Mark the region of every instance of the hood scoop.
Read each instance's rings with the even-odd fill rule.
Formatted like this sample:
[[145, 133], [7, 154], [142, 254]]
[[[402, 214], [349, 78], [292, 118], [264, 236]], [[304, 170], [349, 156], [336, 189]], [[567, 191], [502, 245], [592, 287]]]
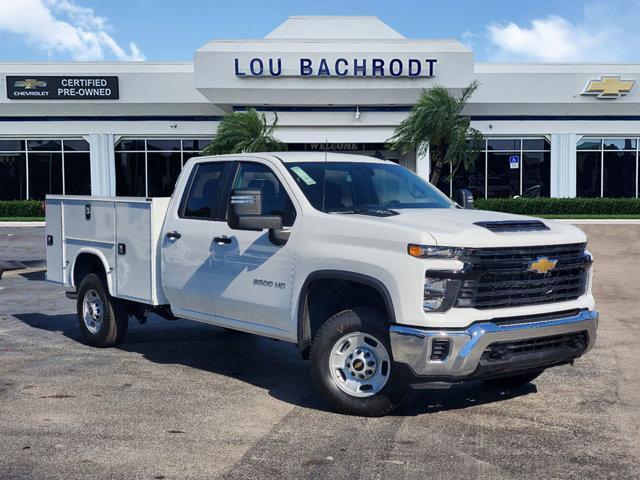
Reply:
[[495, 233], [510, 232], [541, 231], [550, 230], [548, 226], [542, 222], [537, 220], [507, 220], [503, 221], [486, 221], [476, 222], [473, 224], [487, 229]]

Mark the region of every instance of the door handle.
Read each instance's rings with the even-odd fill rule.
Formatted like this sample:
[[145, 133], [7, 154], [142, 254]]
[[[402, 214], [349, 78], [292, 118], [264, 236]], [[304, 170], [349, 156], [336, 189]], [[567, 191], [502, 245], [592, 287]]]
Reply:
[[166, 232], [166, 237], [172, 240], [176, 240], [181, 238], [181, 234], [178, 232], [176, 231]]
[[231, 244], [231, 238], [230, 238], [227, 236], [223, 235], [223, 236], [214, 237], [213, 241], [219, 244]]

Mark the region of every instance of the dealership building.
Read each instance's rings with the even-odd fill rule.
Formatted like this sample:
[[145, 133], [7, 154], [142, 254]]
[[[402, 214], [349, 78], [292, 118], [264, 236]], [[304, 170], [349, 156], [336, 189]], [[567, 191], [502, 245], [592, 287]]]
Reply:
[[169, 196], [182, 166], [212, 139], [223, 116], [252, 107], [279, 121], [276, 136], [293, 151], [334, 151], [364, 154], [397, 162], [428, 178], [431, 166], [429, 155], [403, 154], [385, 149], [385, 142], [408, 113], [422, 89], [441, 84], [455, 94], [475, 79], [481, 84], [464, 111], [485, 137], [484, 149], [474, 165], [443, 176], [438, 186], [449, 195], [455, 188], [470, 188], [476, 197], [544, 196], [559, 197], [637, 197], [640, 124], [640, 64], [606, 63], [477, 63], [472, 50], [457, 40], [409, 40], [375, 17], [291, 17], [264, 38], [249, 40], [213, 40], [196, 51], [193, 62], [0, 63], [0, 82], [0, 199], [41, 199], [48, 193], [142, 196]]

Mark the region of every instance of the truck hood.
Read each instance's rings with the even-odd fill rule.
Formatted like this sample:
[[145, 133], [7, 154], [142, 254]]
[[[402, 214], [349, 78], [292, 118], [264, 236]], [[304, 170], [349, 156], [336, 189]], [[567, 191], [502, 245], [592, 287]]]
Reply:
[[[531, 245], [542, 245], [586, 242], [586, 235], [578, 228], [566, 223], [518, 215], [479, 210], [449, 209], [398, 209], [399, 216], [385, 217], [383, 221], [418, 231], [423, 237], [425, 243], [434, 243], [440, 246], [482, 247], [518, 246]], [[476, 224], [480, 222], [506, 221], [504, 220], [540, 220], [550, 229], [537, 231], [517, 231], [495, 232]]]

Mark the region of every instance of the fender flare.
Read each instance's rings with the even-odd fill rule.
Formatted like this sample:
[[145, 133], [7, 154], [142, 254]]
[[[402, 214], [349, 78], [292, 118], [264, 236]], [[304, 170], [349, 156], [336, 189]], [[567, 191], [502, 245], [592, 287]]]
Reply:
[[75, 278], [75, 270], [78, 257], [83, 254], [89, 254], [98, 258], [103, 266], [107, 283], [107, 289], [110, 295], [115, 295], [115, 288], [113, 284], [113, 280], [110, 274], [110, 269], [106, 258], [101, 251], [88, 247], [82, 247], [77, 251], [69, 272], [69, 284], [77, 289], [80, 285], [75, 285], [74, 276]]
[[296, 311], [297, 327], [297, 345], [299, 350], [302, 351], [310, 345], [310, 329], [308, 325], [308, 319], [305, 313], [305, 308], [310, 285], [317, 280], [339, 280], [350, 281], [356, 283], [360, 283], [376, 290], [381, 296], [389, 316], [390, 323], [396, 323], [395, 316], [395, 311], [392, 298], [386, 286], [379, 280], [364, 274], [347, 271], [337, 270], [319, 270], [310, 273], [306, 278], [299, 292]]

